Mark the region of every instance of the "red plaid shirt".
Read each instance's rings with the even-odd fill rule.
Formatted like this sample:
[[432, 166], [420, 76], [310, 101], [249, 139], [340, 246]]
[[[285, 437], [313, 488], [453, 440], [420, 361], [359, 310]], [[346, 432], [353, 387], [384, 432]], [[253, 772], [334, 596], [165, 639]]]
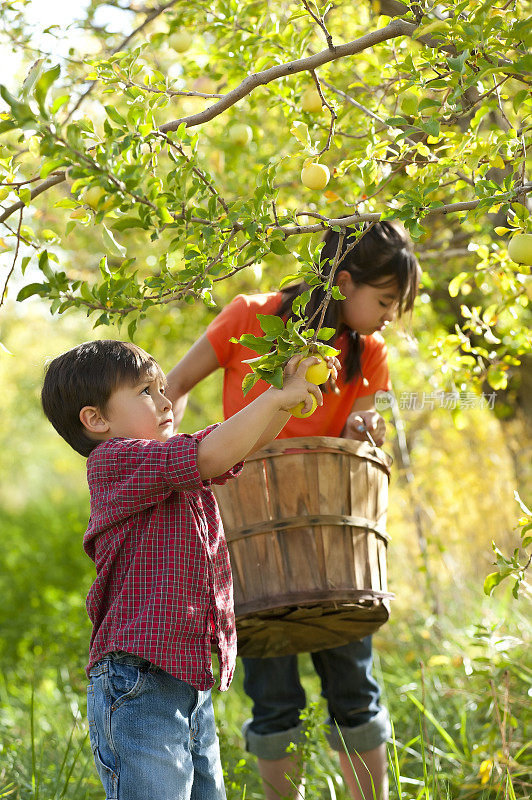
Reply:
[[242, 465], [238, 464], [222, 476], [202, 483], [197, 464], [197, 445], [216, 425], [193, 435], [177, 435], [165, 442], [115, 438], [99, 445], [88, 457], [87, 471], [91, 502], [91, 514], [84, 540], [84, 549], [95, 563], [97, 576], [88, 594], [87, 611], [93, 624], [88, 669], [108, 652], [120, 650], [146, 659], [197, 689], [209, 689], [214, 683], [211, 659], [211, 644], [215, 644], [220, 664], [220, 690], [227, 689], [232, 679], [236, 654], [236, 639], [231, 572], [228, 551], [216, 502], [209, 484], [222, 483], [240, 472]]

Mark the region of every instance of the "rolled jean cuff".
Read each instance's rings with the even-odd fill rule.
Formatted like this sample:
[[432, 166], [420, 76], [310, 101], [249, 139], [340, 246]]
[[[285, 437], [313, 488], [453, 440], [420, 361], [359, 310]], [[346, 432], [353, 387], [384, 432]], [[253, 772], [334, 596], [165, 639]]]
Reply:
[[336, 723], [329, 721], [330, 732], [325, 735], [331, 749], [340, 752], [344, 752], [346, 747], [351, 752], [363, 753], [374, 749], [390, 739], [392, 731], [388, 712], [386, 708], [381, 708], [373, 718], [367, 722], [353, 727], [341, 726], [337, 727]]
[[242, 730], [245, 740], [247, 751], [264, 760], [277, 760], [283, 758], [287, 755], [287, 749], [291, 743], [298, 744], [302, 737], [303, 729], [303, 724], [297, 726], [283, 731], [267, 734], [256, 734], [250, 727], [252, 720], [248, 720], [242, 725]]

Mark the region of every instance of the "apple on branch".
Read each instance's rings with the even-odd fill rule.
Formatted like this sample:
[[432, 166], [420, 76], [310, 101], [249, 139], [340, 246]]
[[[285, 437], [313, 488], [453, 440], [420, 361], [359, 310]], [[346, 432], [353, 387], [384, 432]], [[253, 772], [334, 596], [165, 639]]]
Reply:
[[315, 87], [308, 87], [303, 93], [301, 97], [301, 107], [303, 111], [310, 113], [322, 112], [322, 101], [318, 91]]
[[169, 38], [169, 44], [172, 49], [179, 53], [184, 53], [191, 47], [193, 39], [190, 33], [184, 29], [180, 29], [171, 34]]
[[[116, 203], [115, 198], [108, 196], [106, 197], [107, 193], [101, 186], [91, 186], [83, 192], [82, 199], [85, 205], [96, 211], [103, 211], [110, 210]], [[102, 201], [105, 196], [106, 199]]]
[[327, 166], [313, 161], [306, 163], [301, 172], [301, 180], [304, 186], [313, 190], [323, 190], [327, 185], [330, 178], [330, 173]]
[[253, 137], [253, 132], [250, 126], [242, 123], [238, 123], [230, 126], [228, 133], [230, 142], [239, 147], [243, 147], [250, 143]]
[[510, 241], [507, 249], [509, 258], [516, 263], [532, 266], [532, 234], [516, 234]]

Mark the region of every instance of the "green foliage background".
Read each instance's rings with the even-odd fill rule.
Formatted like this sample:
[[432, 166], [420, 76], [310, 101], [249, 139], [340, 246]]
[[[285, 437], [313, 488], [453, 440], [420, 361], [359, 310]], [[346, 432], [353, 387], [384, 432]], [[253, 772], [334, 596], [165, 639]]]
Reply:
[[[507, 237], [531, 230], [526, 186], [530, 169], [530, 3], [443, 2], [444, 22], [431, 3], [381, 4], [344, 4], [310, 7], [324, 18], [336, 44], [350, 43], [397, 20], [422, 27], [317, 69], [323, 95], [338, 116], [329, 142], [331, 115], [300, 112], [300, 96], [313, 79], [308, 70], [260, 85], [205, 123], [192, 125], [191, 118], [239, 86], [247, 75], [321, 52], [327, 45], [322, 30], [301, 3], [171, 2], [148, 22], [144, 10], [129, 12], [128, 32], [138, 25], [136, 37], [124, 44], [124, 31], [97, 24], [100, 0], [90, 1], [87, 16], [68, 32], [79, 37], [57, 73], [55, 54], [35, 64], [35, 32], [28, 26], [30, 0], [9, 0], [0, 9], [1, 43], [25, 54], [0, 114], [0, 215], [3, 220], [0, 261], [5, 284], [0, 311], [0, 471], [0, 593], [0, 798], [102, 798], [87, 745], [84, 715], [84, 669], [89, 631], [83, 600], [94, 573], [80, 546], [89, 510], [83, 459], [69, 450], [41, 416], [39, 394], [45, 361], [83, 339], [132, 336], [169, 370], [235, 293], [272, 290], [283, 278], [311, 273], [321, 233], [309, 225], [349, 213], [397, 216], [410, 229], [425, 275], [413, 318], [386, 335], [396, 398], [433, 398], [435, 392], [474, 393], [476, 407], [401, 406], [399, 420], [388, 411], [388, 447], [395, 460], [390, 507], [390, 586], [396, 594], [392, 619], [376, 637], [377, 671], [395, 726], [395, 747], [390, 750], [392, 798], [528, 798], [530, 794], [530, 665], [529, 588], [524, 568], [530, 547], [514, 526], [522, 514], [513, 491], [531, 505], [529, 269], [507, 259]], [[230, 799], [261, 796], [252, 758], [243, 752], [240, 727], [250, 712], [239, 669], [232, 690], [215, 698]], [[311, 706], [308, 711], [308, 797], [347, 797], [337, 764], [324, 745], [319, 688], [307, 658], [300, 660]], [[221, 375], [215, 374], [192, 392], [182, 429], [190, 432], [221, 418]], [[321, 159], [334, 170], [327, 194], [303, 192], [298, 176], [305, 157], [329, 144]], [[496, 571], [521, 587], [517, 602], [505, 582], [488, 598], [481, 587], [493, 566], [492, 539], [500, 549]], [[251, 125], [254, 139], [243, 149], [230, 143], [230, 128], [235, 121]], [[183, 56], [171, 49], [171, 33], [183, 27], [193, 31], [193, 45]], [[164, 140], [155, 129], [176, 118], [190, 124]], [[102, 201], [91, 210], [82, 194], [89, 185], [103, 189]], [[472, 208], [443, 214], [441, 204], [473, 201]], [[409, 476], [397, 430], [402, 423], [411, 464]], [[59, 180], [40, 195], [31, 191], [50, 178]], [[97, 81], [76, 112], [72, 110], [93, 79]], [[494, 391], [494, 409], [477, 407]]]

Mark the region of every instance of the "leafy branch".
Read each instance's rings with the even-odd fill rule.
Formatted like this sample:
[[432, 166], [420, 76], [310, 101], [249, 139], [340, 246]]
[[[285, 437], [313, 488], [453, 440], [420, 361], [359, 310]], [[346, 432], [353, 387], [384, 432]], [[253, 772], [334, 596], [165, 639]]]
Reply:
[[511, 556], [505, 556], [493, 541], [492, 548], [496, 556], [496, 562], [497, 570], [489, 574], [484, 580], [484, 593], [490, 596], [495, 588], [508, 578], [514, 580], [512, 591], [513, 596], [517, 599], [521, 590], [528, 596], [532, 596], [532, 588], [525, 578], [532, 561], [532, 512], [522, 501], [518, 494], [515, 490], [514, 495], [523, 513], [514, 530], [518, 531], [521, 539], [519, 546], [514, 549]]

